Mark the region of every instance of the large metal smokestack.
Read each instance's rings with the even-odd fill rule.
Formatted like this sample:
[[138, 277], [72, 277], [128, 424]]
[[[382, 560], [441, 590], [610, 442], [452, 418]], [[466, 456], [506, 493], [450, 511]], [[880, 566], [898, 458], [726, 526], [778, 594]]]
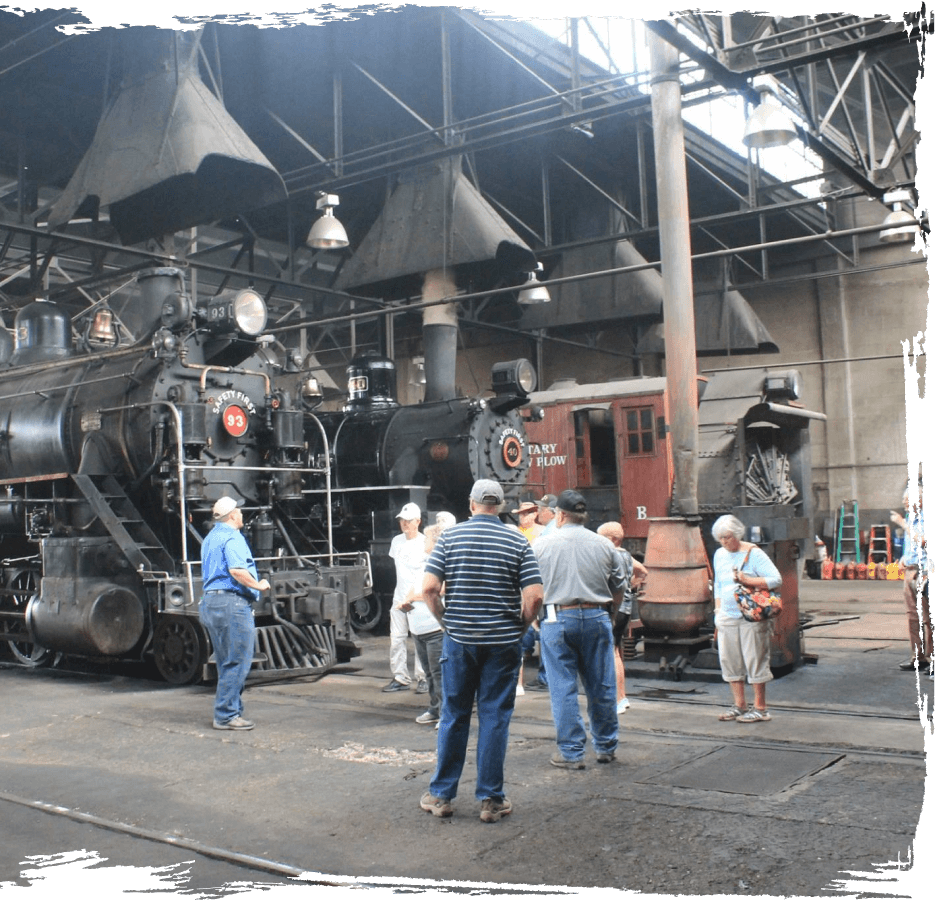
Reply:
[[92, 143], [68, 185], [49, 213], [49, 226], [54, 229], [68, 222], [80, 209], [90, 215], [103, 206], [109, 208], [111, 222], [126, 245], [240, 213], [286, 199], [283, 179], [199, 78], [197, 63], [198, 33], [157, 33], [146, 47], [134, 47], [133, 71], [105, 110]]
[[[457, 310], [455, 304], [445, 304], [425, 308], [423, 312], [423, 338], [426, 378], [424, 399], [428, 401], [453, 399], [456, 395]], [[454, 295], [456, 290], [453, 274], [450, 270], [435, 269], [426, 273], [423, 284], [423, 301], [431, 301]]]
[[[423, 302], [456, 295], [458, 273], [499, 270], [498, 249], [505, 245], [525, 250], [534, 262], [532, 251], [503, 220], [462, 172], [460, 157], [452, 157], [401, 175], [399, 183], [379, 216], [341, 272], [335, 286], [339, 289], [375, 294], [393, 293], [401, 283], [414, 290], [421, 283]], [[426, 308], [423, 314], [426, 401], [455, 398], [455, 371], [457, 336], [457, 309], [455, 303]]]

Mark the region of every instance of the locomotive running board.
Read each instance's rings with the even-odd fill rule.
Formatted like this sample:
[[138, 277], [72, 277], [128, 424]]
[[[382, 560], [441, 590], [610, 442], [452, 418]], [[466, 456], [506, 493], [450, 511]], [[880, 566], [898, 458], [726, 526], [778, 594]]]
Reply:
[[[338, 659], [333, 626], [311, 625], [286, 624], [257, 625], [253, 663], [247, 681], [270, 680], [313, 675], [318, 676], [323, 675], [338, 664]], [[213, 653], [204, 667], [204, 678], [212, 681], [216, 679], [215, 659]]]

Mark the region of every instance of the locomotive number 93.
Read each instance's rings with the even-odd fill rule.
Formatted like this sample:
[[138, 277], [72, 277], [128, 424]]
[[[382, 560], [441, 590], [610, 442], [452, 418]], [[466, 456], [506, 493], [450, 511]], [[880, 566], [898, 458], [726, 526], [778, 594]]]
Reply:
[[307, 485], [321, 474], [309, 466], [305, 434], [309, 413], [276, 378], [282, 373], [260, 349], [268, 314], [262, 297], [252, 290], [230, 291], [195, 305], [187, 295], [179, 268], [157, 268], [139, 275], [136, 300], [120, 314], [137, 337], [124, 347], [106, 330], [107, 318], [99, 316], [76, 348], [70, 319], [57, 304], [37, 299], [17, 313], [13, 338], [0, 332], [0, 637], [18, 662], [36, 667], [61, 654], [151, 661], [170, 683], [191, 683], [211, 674], [209, 642], [196, 614], [200, 591], [200, 543], [209, 526], [212, 503], [226, 493], [242, 503], [248, 536], [260, 571], [273, 585], [256, 608], [257, 642], [252, 677], [323, 671], [359, 653], [350, 621], [350, 608], [373, 590], [367, 549], [336, 553], [327, 530], [311, 539], [305, 530]]

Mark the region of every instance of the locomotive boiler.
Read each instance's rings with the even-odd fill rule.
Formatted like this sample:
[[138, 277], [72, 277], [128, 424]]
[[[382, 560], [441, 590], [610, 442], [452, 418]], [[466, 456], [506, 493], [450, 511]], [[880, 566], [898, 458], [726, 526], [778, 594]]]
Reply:
[[[358, 630], [372, 630], [386, 618], [395, 585], [395, 569], [388, 555], [389, 543], [399, 531], [396, 515], [404, 503], [414, 501], [423, 512], [423, 525], [430, 524], [436, 512], [446, 510], [463, 520], [468, 514], [468, 496], [474, 480], [487, 477], [502, 483], [507, 504], [517, 499], [526, 481], [529, 459], [525, 427], [519, 411], [536, 385], [533, 365], [524, 359], [495, 364], [491, 374], [493, 397], [455, 397], [402, 407], [397, 400], [395, 363], [374, 353], [355, 357], [347, 369], [349, 395], [341, 411], [317, 413], [323, 430], [313, 427], [305, 430], [310, 456], [320, 474], [311, 476], [308, 530], [323, 526], [330, 516], [337, 547], [346, 552], [369, 552], [372, 560], [374, 591], [352, 606], [352, 621]], [[330, 485], [326, 484], [326, 468], [330, 473]]]
[[153, 661], [162, 677], [173, 683], [191, 683], [210, 673], [210, 643], [196, 616], [200, 592], [200, 543], [209, 526], [212, 503], [226, 493], [244, 504], [247, 535], [260, 569], [273, 586], [256, 607], [257, 647], [253, 676], [321, 672], [358, 653], [348, 613], [351, 605], [370, 592], [370, 569], [366, 551], [337, 555], [324, 539], [314, 545], [297, 525], [309, 472], [304, 435], [308, 414], [276, 378], [281, 372], [263, 348], [267, 306], [254, 290], [229, 291], [203, 301], [188, 297], [180, 269], [162, 267], [138, 275], [138, 299], [121, 311], [121, 330], [113, 330], [113, 312], [102, 307], [75, 343], [73, 322], [58, 305], [38, 299], [18, 311], [12, 343], [0, 344], [0, 634], [19, 662], [40, 666], [56, 654]]

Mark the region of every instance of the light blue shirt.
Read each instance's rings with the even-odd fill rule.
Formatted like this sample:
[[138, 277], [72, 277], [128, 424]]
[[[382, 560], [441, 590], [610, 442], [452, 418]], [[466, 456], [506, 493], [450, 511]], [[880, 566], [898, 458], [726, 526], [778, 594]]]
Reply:
[[901, 561], [905, 567], [917, 566], [921, 575], [927, 576], [927, 556], [926, 549], [923, 543], [924, 537], [923, 516], [921, 512], [915, 513], [910, 510], [906, 517], [906, 525], [904, 540], [904, 553]]
[[717, 614], [729, 618], [742, 618], [742, 614], [736, 598], [736, 591], [739, 585], [734, 581], [733, 574], [734, 569], [741, 569], [746, 575], [765, 578], [770, 589], [780, 587], [782, 580], [779, 571], [763, 550], [755, 546], [750, 551], [749, 559], [743, 564], [748, 551], [742, 549], [732, 553], [722, 546], [716, 551], [713, 558], [714, 578], [714, 595], [721, 602]]
[[220, 522], [215, 524], [202, 543], [201, 551], [203, 591], [213, 590], [228, 591], [240, 594], [252, 602], [259, 599], [260, 592], [246, 587], [230, 575], [230, 569], [245, 569], [258, 581], [258, 575], [256, 565], [248, 544], [241, 531], [226, 523]]

